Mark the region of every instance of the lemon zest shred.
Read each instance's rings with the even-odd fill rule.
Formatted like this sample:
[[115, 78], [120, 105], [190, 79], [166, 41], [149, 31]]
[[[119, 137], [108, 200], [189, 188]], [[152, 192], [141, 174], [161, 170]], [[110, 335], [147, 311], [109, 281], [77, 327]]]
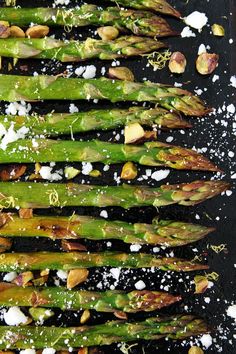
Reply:
[[226, 246], [228, 245], [224, 244], [219, 244], [221, 245], [210, 245], [210, 247], [214, 252], [218, 254], [227, 249]]
[[130, 345], [126, 344], [128, 343], [122, 343], [122, 344], [119, 349], [120, 349], [121, 352], [125, 354], [129, 354], [130, 351], [132, 347], [136, 346], [139, 344], [137, 343]]
[[[10, 197], [3, 197], [0, 199], [0, 209], [9, 208], [15, 208], [16, 204], [16, 200], [18, 200], [12, 196], [8, 196]], [[2, 201], [3, 203], [2, 205], [1, 203]]]
[[148, 63], [153, 66], [154, 70], [160, 70], [164, 68], [167, 62], [168, 61], [169, 61], [172, 54], [169, 49], [166, 50], [162, 52], [158, 52], [156, 51], [150, 54], [145, 54], [142, 56], [147, 57]]
[[218, 273], [214, 272], [210, 273], [205, 273], [207, 279], [209, 280], [218, 281], [218, 280], [220, 276]]
[[49, 201], [50, 205], [55, 206], [60, 206], [59, 196], [57, 191], [54, 188], [53, 190], [49, 190], [47, 193], [49, 196]]

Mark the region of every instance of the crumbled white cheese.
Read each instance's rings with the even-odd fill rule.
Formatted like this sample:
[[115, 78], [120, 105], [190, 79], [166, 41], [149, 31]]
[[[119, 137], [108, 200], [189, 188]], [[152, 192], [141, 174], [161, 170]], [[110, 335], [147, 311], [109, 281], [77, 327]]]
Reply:
[[73, 114], [74, 113], [80, 112], [79, 111], [79, 110], [77, 106], [74, 105], [76, 104], [71, 103], [73, 104], [70, 104], [69, 108], [69, 112]]
[[53, 168], [49, 166], [42, 166], [39, 171], [39, 173], [43, 179], [45, 179], [51, 181], [58, 181], [62, 179], [62, 175], [61, 177], [60, 173], [56, 172], [52, 172], [52, 170]]
[[79, 66], [81, 67], [76, 68], [75, 73], [77, 76], [81, 76], [84, 72], [86, 68], [83, 66]]
[[163, 180], [163, 179], [167, 178], [168, 174], [169, 176], [170, 170], [160, 170], [158, 171], [157, 171], [153, 173], [152, 172], [151, 178], [157, 181]]
[[10, 273], [6, 273], [3, 278], [4, 281], [9, 282], [13, 281], [17, 276], [17, 273], [15, 272], [8, 272]]
[[219, 81], [219, 75], [214, 75], [212, 79], [212, 81], [213, 83], [217, 81], [218, 79]]
[[24, 126], [19, 129], [18, 131], [14, 131], [14, 125], [12, 124], [6, 132], [6, 130], [4, 131], [5, 128], [1, 125], [0, 128], [0, 137], [2, 137], [1, 143], [0, 144], [0, 148], [5, 151], [8, 145], [9, 144], [16, 141], [20, 139], [24, 139], [26, 135], [29, 131], [29, 128], [24, 127]]
[[198, 55], [200, 55], [207, 52], [206, 47], [204, 44], [201, 44], [198, 49]]
[[196, 37], [196, 34], [193, 32], [192, 31], [189, 26], [185, 26], [187, 27], [184, 27], [181, 33], [181, 37], [183, 38]]
[[42, 354], [55, 354], [56, 352], [56, 350], [52, 348], [45, 348], [44, 350], [43, 348]]
[[58, 270], [56, 274], [57, 274], [58, 278], [60, 278], [62, 280], [66, 280], [68, 276], [68, 272], [62, 270]]
[[23, 354], [36, 354], [36, 350], [32, 349], [24, 349], [26, 350], [22, 350], [18, 353]]
[[54, 5], [68, 5], [70, 2], [70, 0], [54, 0]]
[[235, 88], [236, 88], [236, 76], [232, 76], [230, 79], [230, 85]]
[[116, 281], [118, 281], [120, 276], [121, 269], [119, 268], [112, 268], [111, 267], [110, 272], [114, 279], [116, 279]]
[[89, 65], [87, 66], [86, 67], [86, 68], [82, 76], [84, 77], [82, 78], [89, 79], [94, 78], [96, 74], [96, 67], [93, 65]]
[[4, 320], [5, 321], [7, 325], [14, 326], [18, 326], [18, 325], [26, 323], [28, 320], [28, 319], [20, 309], [19, 307], [15, 306], [10, 308], [9, 307], [8, 311], [3, 314]]
[[30, 103], [27, 103], [24, 101], [19, 102], [21, 103], [17, 102], [13, 102], [6, 106], [6, 108], [5, 113], [11, 115], [16, 115], [23, 116], [28, 115], [32, 107]]
[[226, 312], [228, 316], [234, 318], [236, 323], [236, 303], [235, 305], [229, 306]]
[[104, 218], [108, 218], [108, 214], [106, 210], [102, 210], [100, 213], [100, 216]]
[[82, 174], [87, 175], [91, 174], [90, 173], [93, 169], [93, 167], [91, 163], [89, 162], [82, 162]]
[[135, 283], [135, 288], [138, 290], [142, 290], [146, 288], [146, 284], [141, 280], [139, 280], [139, 281]]
[[212, 338], [210, 334], [204, 334], [200, 339], [201, 342], [203, 346], [207, 349], [211, 346], [213, 341], [212, 342]]
[[234, 105], [235, 104], [231, 104], [227, 106], [227, 110], [229, 113], [234, 114], [236, 111], [236, 109]]
[[194, 11], [186, 17], [184, 18], [184, 22], [189, 26], [193, 28], [198, 30], [200, 33], [202, 29], [207, 23], [208, 21], [208, 19], [205, 13], [202, 13], [198, 11]]
[[141, 248], [142, 246], [138, 244], [134, 244], [130, 245], [130, 251], [133, 252], [138, 252]]

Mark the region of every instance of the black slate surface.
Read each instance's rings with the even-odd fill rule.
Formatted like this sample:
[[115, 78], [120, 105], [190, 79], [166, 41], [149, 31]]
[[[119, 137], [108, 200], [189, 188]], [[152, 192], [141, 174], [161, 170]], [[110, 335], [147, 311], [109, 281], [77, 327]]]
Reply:
[[[116, 289], [132, 290], [137, 280], [143, 279], [149, 289], [160, 289], [162, 284], [169, 286], [169, 291], [183, 295], [183, 302], [162, 311], [164, 314], [169, 313], [190, 312], [201, 316], [207, 320], [212, 328], [213, 345], [204, 353], [236, 354], [236, 340], [232, 338], [236, 332], [232, 319], [226, 315], [226, 310], [231, 303], [236, 303], [236, 288], [235, 284], [236, 268], [236, 257], [235, 234], [236, 230], [235, 215], [236, 198], [234, 192], [231, 196], [223, 195], [198, 206], [189, 208], [177, 206], [164, 207], [157, 210], [153, 208], [137, 208], [125, 211], [119, 208], [106, 208], [110, 219], [119, 219], [135, 222], [151, 222], [152, 218], [158, 215], [162, 218], [179, 219], [217, 227], [216, 231], [202, 241], [192, 245], [173, 250], [175, 255], [191, 259], [197, 255], [209, 264], [211, 272], [217, 272], [220, 276], [214, 286], [202, 295], [194, 295], [193, 274], [181, 274], [141, 271], [122, 271]], [[181, 76], [172, 76], [167, 68], [154, 72], [152, 67], [146, 67], [147, 62], [146, 58], [137, 58], [120, 61], [121, 65], [131, 67], [138, 82], [144, 78], [157, 82], [172, 84], [176, 82], [183, 83], [185, 88], [192, 91], [200, 87], [203, 91], [201, 97], [217, 110], [232, 103], [236, 105], [235, 90], [230, 84], [230, 78], [236, 71], [235, 43], [229, 44], [230, 39], [236, 40], [234, 19], [236, 14], [236, 0], [230, 0], [192, 0], [188, 2], [179, 0], [173, 3], [185, 16], [195, 10], [206, 13], [209, 19], [208, 24], [199, 35], [195, 30], [196, 38], [172, 38], [164, 40], [170, 45], [170, 51], [180, 50], [186, 55], [188, 63], [186, 72]], [[132, 183], [156, 186], [166, 183], [188, 182], [197, 179], [221, 178], [230, 182], [233, 190], [236, 181], [230, 177], [236, 172], [235, 159], [228, 156], [229, 151], [235, 152], [235, 127], [233, 131], [234, 114], [230, 115], [225, 111], [200, 119], [190, 119], [194, 126], [193, 129], [183, 132], [177, 131], [160, 133], [159, 139], [164, 142], [169, 135], [174, 137], [173, 144], [189, 147], [207, 148], [205, 155], [209, 157], [225, 171], [224, 175], [216, 176], [210, 173], [203, 173], [171, 171], [167, 179], [157, 183], [150, 178], [146, 181], [132, 181]], [[210, 51], [220, 54], [220, 63], [214, 74], [219, 75], [219, 80], [213, 83], [212, 76], [202, 77], [194, 70], [198, 47], [202, 43], [211, 47]], [[140, 343], [130, 348], [130, 353], [162, 354], [171, 353], [186, 354], [189, 348], [189, 340], [185, 343], [176, 343], [164, 340], [157, 342], [153, 341]], [[41, 73], [44, 67], [46, 74], [58, 74], [64, 71], [67, 65], [50, 61], [20, 60], [9, 74], [18, 74], [29, 75], [35, 72]], [[61, 244], [46, 240], [14, 240], [13, 251], [48, 250], [59, 250]], [[97, 179], [80, 175], [74, 181], [98, 184], [117, 184], [114, 180], [114, 171], [120, 174], [121, 166], [112, 166]], [[48, 325], [79, 325], [80, 313], [63, 313], [58, 310], [58, 315], [44, 324]], [[42, 113], [49, 112], [53, 109], [59, 112], [68, 111], [69, 102], [32, 103], [33, 110]], [[78, 213], [99, 216], [101, 209], [95, 208], [65, 208], [61, 210], [53, 209], [49, 211], [39, 210], [41, 214], [49, 213], [70, 215], [74, 211]], [[108, 247], [106, 242], [98, 242], [84, 241], [89, 250], [128, 250], [128, 246], [121, 243], [112, 241], [112, 246]], [[98, 282], [104, 280], [104, 275], [110, 272], [106, 269], [95, 269], [90, 272], [90, 278], [83, 288], [96, 290]], [[221, 23], [225, 28], [227, 35], [223, 38], [214, 37], [210, 32], [210, 25], [214, 23]], [[68, 37], [83, 38], [94, 33], [94, 28], [82, 28], [65, 35]], [[93, 312], [88, 324], [101, 323], [106, 319], [113, 319], [113, 315], [104, 315]], [[27, 6], [48, 5], [48, 1], [38, 1], [18, 0], [17, 5]], [[110, 63], [93, 60], [80, 65], [94, 64], [97, 68], [98, 78], [102, 67], [109, 68]], [[226, 244], [227, 250], [217, 255], [210, 247], [212, 245]], [[99, 133], [100, 139], [114, 141], [114, 132]], [[106, 353], [120, 353], [118, 345], [101, 348]], [[179, 20], [169, 19], [174, 28], [181, 30], [184, 26]], [[93, 103], [74, 102], [81, 109], [90, 109]], [[90, 134], [82, 134], [76, 138], [90, 139], [98, 136], [97, 132]], [[104, 282], [102, 289], [108, 289], [114, 280], [110, 277], [108, 283]], [[100, 102], [93, 107], [110, 107], [115, 105]], [[128, 317], [131, 319], [141, 319], [150, 315], [141, 314]], [[7, 73], [8, 59], [4, 59], [2, 73]], [[153, 247], [143, 246], [142, 251], [153, 252]], [[147, 168], [139, 167], [139, 178]], [[93, 164], [94, 168], [102, 169], [102, 164]], [[56, 30], [56, 36], [60, 38], [62, 30]], [[23, 65], [27, 65], [27, 71], [22, 71]], [[205, 298], [210, 298], [210, 303], [205, 303]], [[6, 104], [1, 103], [2, 113]], [[64, 165], [57, 163], [56, 169]], [[73, 64], [74, 69], [81, 64]], [[115, 106], [128, 106], [122, 103]], [[161, 249], [162, 255], [167, 252]], [[119, 129], [115, 133], [122, 133]], [[81, 166], [77, 162], [74, 166]]]

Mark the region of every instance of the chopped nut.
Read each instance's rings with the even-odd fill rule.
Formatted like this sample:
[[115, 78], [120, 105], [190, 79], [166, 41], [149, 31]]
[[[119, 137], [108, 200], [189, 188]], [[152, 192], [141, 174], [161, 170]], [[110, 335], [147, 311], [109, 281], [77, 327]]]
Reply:
[[98, 170], [92, 170], [89, 174], [89, 176], [93, 177], [97, 177], [101, 176], [101, 172]]
[[19, 38], [25, 38], [25, 34], [23, 30], [20, 27], [16, 26], [11, 26], [10, 29], [10, 37]]
[[80, 323], [82, 324], [86, 323], [89, 319], [91, 315], [89, 310], [85, 309], [87, 310], [84, 310], [82, 315], [80, 319]]
[[28, 286], [30, 281], [35, 278], [34, 277], [34, 276], [32, 272], [30, 271], [26, 271], [28, 272], [24, 272], [18, 275], [13, 281], [13, 283], [17, 285], [18, 286]]
[[137, 170], [137, 169], [133, 162], [129, 162], [125, 163], [122, 169], [121, 176], [121, 178], [127, 180], [134, 179], [136, 178], [138, 173]]
[[19, 165], [9, 165], [0, 170], [0, 179], [3, 181], [15, 180], [22, 176], [25, 172], [27, 168], [26, 165], [22, 165], [18, 164]]
[[67, 166], [69, 167], [65, 167], [64, 171], [65, 175], [65, 177], [69, 180], [75, 178], [81, 171], [71, 166]]
[[87, 251], [87, 250], [86, 246], [83, 245], [78, 242], [74, 241], [62, 240], [61, 243], [62, 249], [65, 251]]
[[33, 217], [33, 209], [31, 209], [21, 208], [19, 211], [19, 217], [22, 219], [29, 219]]
[[6, 21], [0, 21], [0, 38], [8, 38], [10, 35], [10, 30], [9, 23]]
[[205, 53], [203, 53], [199, 55], [196, 62], [196, 68], [199, 73], [203, 75], [208, 75], [212, 73], [216, 68], [218, 65], [219, 55], [215, 54]]
[[46, 270], [42, 270], [40, 273], [40, 276], [44, 276], [49, 275], [50, 271], [49, 269], [44, 269]]
[[49, 27], [44, 25], [36, 25], [31, 27], [26, 30], [26, 36], [30, 38], [42, 38], [48, 35], [49, 31]]
[[68, 275], [67, 282], [67, 288], [70, 289], [71, 289], [80, 284], [86, 281], [88, 277], [89, 273], [90, 272], [86, 269], [82, 268], [80, 269], [76, 269], [70, 270]]
[[46, 283], [48, 279], [48, 275], [45, 275], [38, 278], [34, 279], [33, 278], [33, 282], [34, 286], [42, 286]]
[[54, 312], [52, 310], [44, 308], [36, 307], [38, 308], [33, 307], [29, 309], [29, 312], [34, 321], [39, 321], [41, 322], [46, 320], [54, 316]]
[[81, 348], [78, 350], [78, 354], [88, 354], [89, 353], [88, 348], [84, 347], [86, 348]]
[[117, 319], [127, 320], [128, 318], [127, 314], [125, 312], [121, 311], [115, 311], [114, 313], [115, 317], [119, 318]]
[[180, 52], [173, 52], [170, 58], [169, 65], [169, 69], [172, 73], [181, 74], [185, 72], [185, 70], [187, 63], [185, 56]]
[[112, 26], [105, 26], [97, 29], [98, 34], [102, 40], [111, 40], [115, 39], [119, 36], [119, 32], [118, 29]]
[[145, 141], [149, 140], [147, 141], [152, 141], [157, 139], [157, 132], [155, 131], [145, 131], [144, 139]]
[[194, 277], [195, 287], [195, 294], [197, 294], [204, 293], [207, 289], [209, 284], [208, 280], [206, 276], [202, 276], [198, 275]]
[[2, 237], [0, 237], [0, 253], [4, 252], [10, 249], [12, 245], [12, 240], [8, 238]]
[[108, 69], [108, 74], [110, 78], [133, 82], [134, 80], [134, 75], [130, 69], [126, 67], [112, 67]]
[[125, 144], [128, 144], [133, 143], [139, 140], [145, 136], [145, 132], [141, 125], [138, 123], [133, 123], [125, 127], [124, 134], [125, 140]]
[[213, 35], [218, 36], [223, 36], [225, 35], [225, 31], [224, 27], [218, 24], [213, 24], [211, 27], [213, 34]]
[[204, 354], [203, 350], [199, 347], [195, 346], [194, 346], [190, 348], [188, 352], [188, 354]]

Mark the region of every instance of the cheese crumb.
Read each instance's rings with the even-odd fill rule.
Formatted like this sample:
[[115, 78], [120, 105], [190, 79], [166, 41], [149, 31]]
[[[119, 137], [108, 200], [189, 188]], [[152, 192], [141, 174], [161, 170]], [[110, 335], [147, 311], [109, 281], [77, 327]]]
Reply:
[[44, 350], [43, 348], [42, 354], [55, 354], [56, 352], [56, 350], [52, 348], [45, 348]]
[[3, 316], [5, 321], [7, 325], [13, 326], [17, 326], [21, 324], [25, 324], [28, 320], [28, 319], [20, 309], [19, 307], [15, 306], [10, 308], [9, 309], [7, 312], [5, 312]]
[[15, 272], [10, 272], [6, 274], [5, 274], [3, 278], [4, 281], [9, 282], [13, 281], [17, 276], [17, 273]]
[[200, 339], [201, 342], [203, 346], [207, 349], [211, 346], [213, 341], [212, 342], [212, 338], [210, 334], [204, 334]]
[[132, 244], [130, 247], [130, 251], [133, 252], [138, 252], [141, 248], [142, 246], [138, 244]]
[[26, 350], [22, 350], [18, 353], [23, 354], [36, 354], [36, 350], [32, 349], [24, 349]]
[[157, 171], [153, 173], [152, 172], [151, 178], [157, 181], [163, 180], [163, 179], [167, 178], [168, 174], [169, 176], [170, 170], [160, 170], [158, 171]]
[[62, 270], [58, 270], [56, 274], [57, 274], [58, 278], [60, 278], [60, 279], [65, 281], [66, 280], [68, 276], [68, 272]]
[[192, 32], [189, 26], [188, 26], [184, 27], [184, 28], [181, 33], [181, 37], [183, 38], [196, 37], [196, 34]]
[[184, 22], [189, 26], [193, 28], [198, 30], [200, 33], [202, 29], [207, 23], [208, 21], [208, 19], [205, 13], [201, 13], [198, 11], [194, 11], [186, 17], [184, 18]]
[[52, 167], [48, 166], [42, 166], [39, 171], [39, 173], [43, 179], [45, 179], [51, 181], [58, 181], [62, 179], [62, 177], [59, 172], [61, 171], [56, 172], [52, 172]]
[[141, 280], [139, 280], [139, 281], [135, 283], [135, 288], [138, 290], [144, 290], [142, 289], [146, 288], [146, 284]]
[[236, 323], [236, 303], [235, 305], [229, 306], [226, 312], [228, 316], [234, 318], [234, 319]]

